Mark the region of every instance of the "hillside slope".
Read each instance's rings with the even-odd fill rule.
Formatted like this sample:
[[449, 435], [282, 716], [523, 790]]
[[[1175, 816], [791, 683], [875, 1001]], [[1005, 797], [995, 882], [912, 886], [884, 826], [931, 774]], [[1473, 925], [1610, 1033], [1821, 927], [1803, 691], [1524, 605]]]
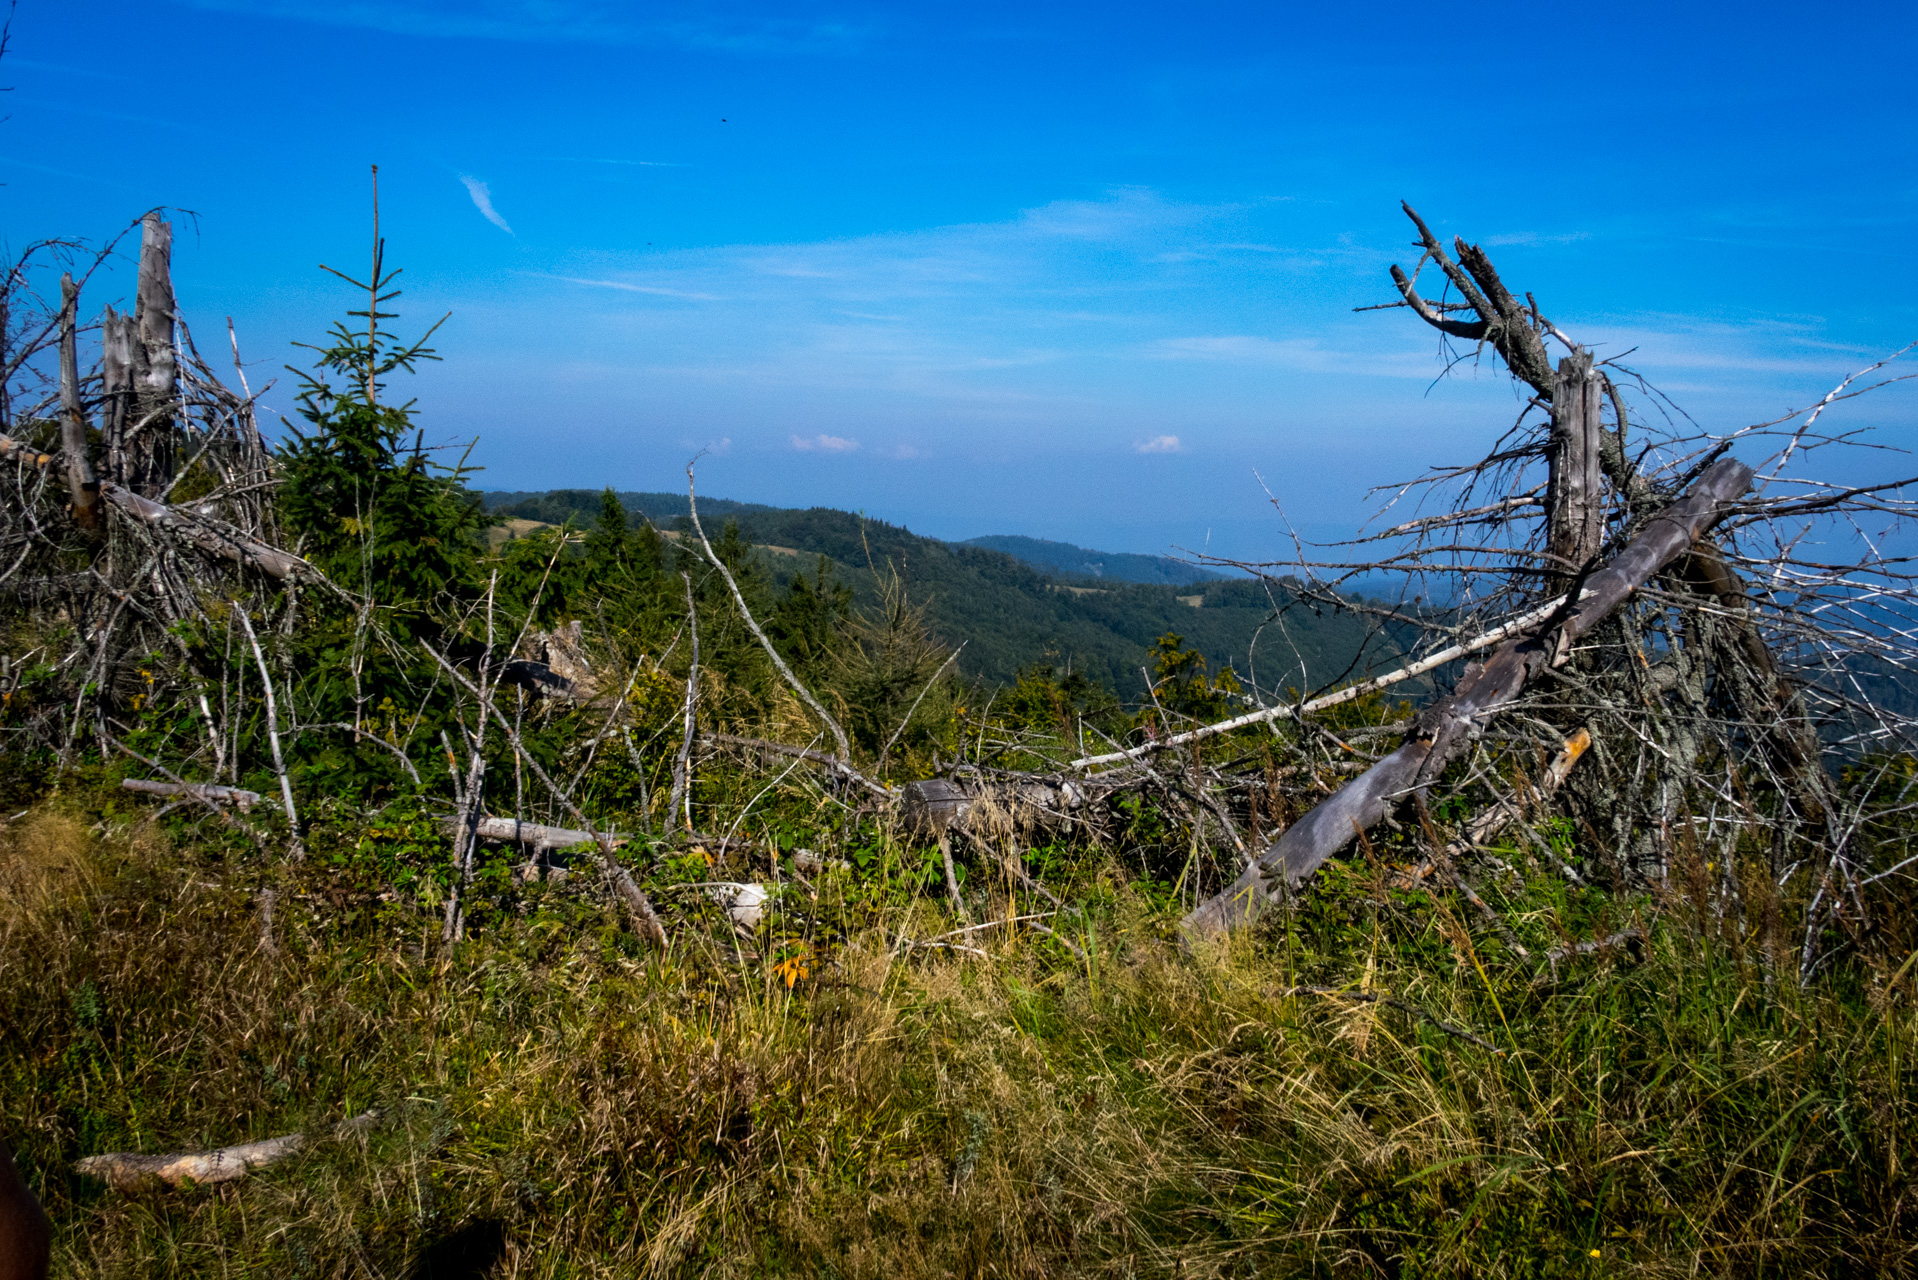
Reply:
[[1108, 581], [1170, 585], [1183, 585], [1223, 579], [1223, 575], [1166, 556], [1097, 551], [1062, 542], [1015, 535], [991, 535], [966, 540], [965, 544], [1005, 552], [1041, 571]]
[[[1045, 660], [1081, 671], [1128, 699], [1142, 696], [1150, 646], [1163, 634], [1177, 633], [1217, 671], [1229, 666], [1266, 690], [1320, 687], [1353, 668], [1363, 649], [1367, 663], [1385, 663], [1399, 651], [1359, 618], [1295, 608], [1271, 626], [1275, 606], [1292, 602], [1283, 585], [1221, 579], [1184, 586], [1056, 578], [999, 549], [922, 537], [900, 527], [829, 508], [789, 509], [703, 498], [700, 512], [712, 536], [724, 519], [737, 520], [745, 537], [767, 549], [765, 564], [778, 586], [825, 555], [862, 605], [878, 601], [879, 574], [897, 572], [941, 639], [954, 646], [966, 643], [959, 667], [966, 675], [994, 683], [1011, 683], [1021, 668]], [[588, 523], [598, 512], [601, 496], [595, 491], [564, 490], [538, 494], [484, 494], [494, 515], [550, 523]], [[644, 517], [669, 531], [688, 526], [685, 495], [630, 493], [619, 495], [635, 522]]]

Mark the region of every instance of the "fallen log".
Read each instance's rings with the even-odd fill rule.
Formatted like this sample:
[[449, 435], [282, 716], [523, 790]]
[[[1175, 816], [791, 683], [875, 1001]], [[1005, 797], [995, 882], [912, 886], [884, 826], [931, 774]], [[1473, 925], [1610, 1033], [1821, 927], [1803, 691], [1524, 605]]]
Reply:
[[1466, 750], [1494, 712], [1517, 697], [1534, 674], [1568, 659], [1571, 645], [1598, 625], [1648, 580], [1691, 548], [1751, 485], [1753, 469], [1726, 456], [1702, 473], [1688, 495], [1657, 516], [1606, 566], [1586, 578], [1575, 600], [1531, 631], [1506, 641], [1483, 666], [1470, 666], [1453, 693], [1428, 707], [1415, 721], [1405, 743], [1292, 825], [1226, 889], [1187, 915], [1182, 926], [1193, 935], [1214, 935], [1251, 923], [1268, 904], [1296, 888], [1412, 792], [1429, 785], [1450, 762]]
[[[73, 1164], [75, 1172], [106, 1181], [113, 1189], [126, 1195], [165, 1187], [177, 1189], [188, 1184], [205, 1185], [241, 1180], [251, 1172], [283, 1161], [308, 1146], [305, 1134], [295, 1133], [204, 1151], [151, 1155], [129, 1152], [115, 1152], [86, 1157]], [[379, 1116], [371, 1111], [338, 1124], [329, 1136], [336, 1141], [365, 1131]]]
[[142, 793], [163, 796], [178, 796], [215, 803], [232, 803], [243, 811], [249, 811], [252, 805], [261, 801], [262, 795], [248, 790], [211, 784], [161, 782], [152, 780], [128, 778], [122, 781], [121, 788]]
[[[517, 843], [539, 850], [563, 848], [596, 843], [596, 837], [587, 831], [524, 822], [516, 818], [482, 818], [476, 820], [475, 833], [479, 839], [497, 843]], [[607, 833], [614, 848], [625, 844], [628, 839]], [[449, 826], [457, 831], [458, 819], [449, 819]]]
[[100, 496], [126, 516], [147, 527], [164, 532], [206, 552], [264, 572], [282, 580], [319, 580], [320, 572], [302, 558], [249, 537], [216, 518], [148, 498], [112, 481], [100, 483]]
[[82, 1158], [73, 1166], [76, 1172], [106, 1181], [113, 1189], [126, 1195], [163, 1186], [177, 1188], [187, 1184], [214, 1184], [240, 1180], [253, 1170], [275, 1164], [298, 1152], [305, 1144], [304, 1135], [296, 1133], [207, 1151], [151, 1155], [127, 1152], [114, 1152]]

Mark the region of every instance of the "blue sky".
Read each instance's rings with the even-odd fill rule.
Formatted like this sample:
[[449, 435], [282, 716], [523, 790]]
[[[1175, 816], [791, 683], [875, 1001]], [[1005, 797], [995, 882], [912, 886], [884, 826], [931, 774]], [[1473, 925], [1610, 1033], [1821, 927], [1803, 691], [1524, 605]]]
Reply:
[[[942, 537], [1022, 532], [1121, 551], [1197, 547], [1256, 558], [1286, 550], [1267, 488], [1302, 530], [1331, 535], [1362, 518], [1365, 487], [1479, 452], [1517, 411], [1503, 376], [1461, 374], [1437, 387], [1438, 343], [1402, 312], [1351, 313], [1390, 296], [1387, 264], [1414, 259], [1398, 199], [1490, 248], [1505, 274], [1580, 339], [1621, 352], [1709, 427], [1730, 428], [1816, 399], [1841, 375], [1918, 336], [1907, 268], [1918, 210], [1917, 11], [1910, 6], [947, 5], [640, 5], [578, 0], [20, 1], [0, 133], [0, 224], [13, 248], [46, 234], [104, 238], [154, 204], [179, 208], [176, 277], [185, 313], [209, 339], [231, 314], [257, 386], [350, 302], [316, 263], [359, 269], [367, 253], [367, 163], [379, 162], [390, 259], [406, 267], [403, 327], [453, 312], [437, 343], [445, 361], [413, 381], [429, 439], [477, 439], [482, 488], [673, 488], [698, 449], [705, 492], [767, 503], [855, 508]], [[1912, 444], [1913, 394], [1897, 389], [1846, 411]], [[124, 294], [124, 271], [88, 297], [96, 305]]]

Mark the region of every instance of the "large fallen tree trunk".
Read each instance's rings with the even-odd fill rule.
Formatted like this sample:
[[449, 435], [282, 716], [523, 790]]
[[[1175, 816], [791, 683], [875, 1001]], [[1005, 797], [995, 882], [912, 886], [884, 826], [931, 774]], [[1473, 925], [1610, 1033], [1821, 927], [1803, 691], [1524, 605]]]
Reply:
[[300, 557], [252, 539], [219, 520], [142, 496], [119, 484], [108, 481], [100, 485], [101, 496], [115, 508], [145, 526], [166, 533], [201, 550], [259, 570], [282, 580], [319, 579], [319, 571]]
[[1189, 933], [1213, 935], [1249, 923], [1272, 901], [1295, 888], [1412, 792], [1427, 786], [1474, 741], [1488, 716], [1518, 696], [1534, 673], [1566, 660], [1572, 644], [1588, 633], [1652, 577], [1688, 551], [1750, 485], [1754, 472], [1736, 459], [1725, 457], [1710, 465], [1687, 495], [1656, 517], [1609, 564], [1586, 579], [1569, 616], [1551, 618], [1533, 632], [1506, 641], [1483, 666], [1470, 666], [1454, 692], [1431, 706], [1416, 720], [1405, 744], [1301, 818], [1251, 864], [1229, 888], [1200, 906], [1182, 922]]

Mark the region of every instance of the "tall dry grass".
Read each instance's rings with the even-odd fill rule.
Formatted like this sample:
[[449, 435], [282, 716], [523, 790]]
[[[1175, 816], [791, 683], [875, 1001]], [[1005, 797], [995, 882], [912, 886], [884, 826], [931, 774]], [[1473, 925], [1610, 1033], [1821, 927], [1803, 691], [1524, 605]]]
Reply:
[[[894, 1280], [923, 1275], [1895, 1275], [1912, 1273], [1912, 972], [1858, 965], [1810, 992], [1768, 974], [1761, 953], [1696, 928], [1660, 925], [1647, 948], [1541, 975], [1443, 898], [1392, 889], [1361, 866], [1332, 875], [1307, 911], [1264, 936], [1196, 957], [1181, 951], [1164, 912], [1092, 856], [1077, 869], [1083, 963], [1045, 940], [1002, 932], [978, 943], [989, 959], [933, 950], [894, 956], [893, 941], [953, 927], [937, 901], [875, 906], [856, 881], [822, 885], [811, 970], [789, 990], [782, 972], [687, 917], [672, 954], [637, 951], [589, 893], [532, 904], [449, 952], [433, 943], [431, 904], [352, 905], [322, 865], [281, 869], [276, 949], [260, 945], [258, 861], [164, 838], [155, 828], [49, 804], [0, 830], [0, 1084], [9, 1136], [58, 1225], [57, 1273], [70, 1276], [487, 1276], [816, 1275]], [[224, 1187], [125, 1197], [66, 1171], [85, 1153], [215, 1146], [294, 1130], [320, 1138], [298, 1160]], [[1501, 905], [1520, 930], [1545, 938], [1589, 908], [1545, 884]], [[1402, 1007], [1290, 991], [1300, 984], [1395, 995]], [[380, 1122], [345, 1141], [324, 1140], [340, 1119], [374, 1108]]]

